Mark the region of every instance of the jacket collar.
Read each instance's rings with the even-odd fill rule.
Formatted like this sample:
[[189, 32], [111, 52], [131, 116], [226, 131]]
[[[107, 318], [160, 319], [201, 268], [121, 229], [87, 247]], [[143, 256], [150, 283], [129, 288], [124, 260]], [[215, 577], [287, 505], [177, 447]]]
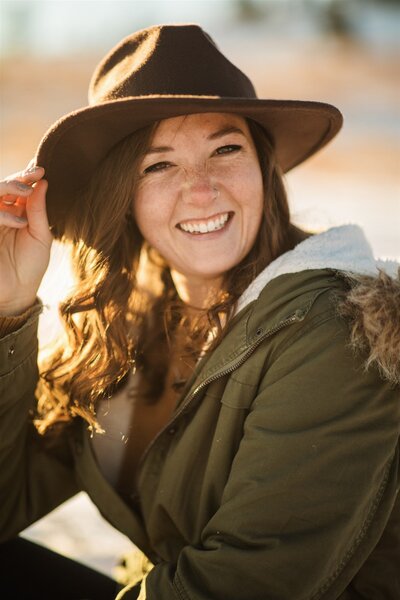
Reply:
[[236, 314], [258, 297], [267, 284], [278, 276], [291, 273], [296, 273], [307, 270], [324, 269], [329, 269], [362, 275], [377, 276], [379, 268], [384, 270], [393, 277], [399, 265], [393, 261], [376, 260], [373, 255], [372, 250], [361, 228], [356, 225], [344, 225], [329, 229], [321, 234], [314, 235], [297, 245], [294, 249], [283, 254], [267, 266], [250, 285], [241, 296], [236, 309]]
[[[343, 290], [343, 279], [347, 280], [349, 291], [339, 310], [349, 318], [352, 330], [351, 337], [354, 350], [369, 349], [370, 354], [365, 365], [376, 363], [384, 378], [400, 383], [400, 362], [398, 358], [398, 346], [400, 342], [400, 280], [396, 277], [399, 265], [396, 261], [375, 259], [363, 232], [358, 225], [344, 225], [310, 237], [288, 252], [280, 256], [263, 270], [244, 292], [238, 302], [234, 317], [230, 324], [228, 334], [211, 354], [212, 360], [208, 363], [208, 357], [198, 365], [197, 374], [191, 381], [195, 388], [200, 382], [216, 376], [241, 360], [258, 341], [261, 329], [263, 336], [288, 321], [295, 314], [300, 321], [306, 316], [317, 296], [327, 289], [336, 287]], [[385, 316], [386, 327], [379, 327], [380, 339], [372, 339], [366, 328], [366, 323], [374, 332], [379, 321]], [[396, 310], [399, 314], [397, 319], [392, 319]], [[188, 389], [193, 388], [189, 381]]]

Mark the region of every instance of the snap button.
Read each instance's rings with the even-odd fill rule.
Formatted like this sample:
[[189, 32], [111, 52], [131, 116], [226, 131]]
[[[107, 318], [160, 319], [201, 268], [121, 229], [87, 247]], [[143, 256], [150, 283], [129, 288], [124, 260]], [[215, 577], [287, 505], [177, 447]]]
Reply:
[[300, 309], [299, 309], [295, 311], [294, 315], [297, 320], [300, 321], [304, 320], [306, 312], [306, 310]]
[[10, 358], [14, 355], [15, 351], [15, 347], [13, 345], [9, 347], [8, 352], [8, 357]]
[[263, 329], [262, 328], [258, 328], [256, 331], [256, 335], [259, 336], [263, 333]]

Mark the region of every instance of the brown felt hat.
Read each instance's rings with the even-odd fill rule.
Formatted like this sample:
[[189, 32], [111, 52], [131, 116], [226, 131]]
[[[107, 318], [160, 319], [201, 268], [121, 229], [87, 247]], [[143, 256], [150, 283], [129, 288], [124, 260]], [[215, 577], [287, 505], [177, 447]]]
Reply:
[[281, 168], [285, 172], [302, 162], [329, 142], [341, 128], [342, 116], [339, 110], [330, 104], [308, 101], [258, 99], [251, 81], [220, 52], [211, 38], [197, 24], [154, 26], [134, 33], [121, 41], [100, 63], [95, 70], [89, 86], [89, 105], [60, 118], [47, 132], [41, 141], [36, 156], [36, 164], [44, 166], [49, 184], [47, 204], [50, 222], [56, 236], [62, 235], [64, 219], [72, 202], [79, 201], [79, 191], [89, 180], [96, 167], [114, 145], [131, 133], [159, 120], [185, 114], [207, 112], [230, 112], [250, 118], [264, 126], [273, 141]]

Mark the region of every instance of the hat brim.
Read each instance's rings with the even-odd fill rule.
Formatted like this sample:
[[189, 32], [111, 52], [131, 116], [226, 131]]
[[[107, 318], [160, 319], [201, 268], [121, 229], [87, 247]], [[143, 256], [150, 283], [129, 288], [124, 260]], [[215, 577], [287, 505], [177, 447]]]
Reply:
[[46, 133], [41, 141], [36, 154], [36, 164], [44, 167], [49, 185], [47, 196], [49, 220], [56, 236], [62, 235], [65, 216], [78, 191], [86, 185], [98, 164], [115, 144], [133, 132], [159, 120], [186, 114], [213, 112], [234, 113], [254, 120], [262, 125], [269, 133], [274, 142], [278, 161], [283, 171], [288, 171], [314, 154], [329, 142], [340, 130], [343, 120], [340, 111], [332, 105], [319, 102], [287, 100], [238, 99], [200, 96], [145, 96], [119, 99], [88, 107], [75, 111], [58, 120]]

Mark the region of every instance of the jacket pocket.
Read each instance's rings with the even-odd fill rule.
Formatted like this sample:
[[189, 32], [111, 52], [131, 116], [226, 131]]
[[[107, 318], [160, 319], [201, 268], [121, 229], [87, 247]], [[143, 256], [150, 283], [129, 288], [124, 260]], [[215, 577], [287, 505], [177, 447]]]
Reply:
[[223, 393], [220, 397], [221, 404], [231, 408], [248, 410], [253, 402], [257, 390], [257, 386], [251, 383], [244, 383], [239, 381], [232, 376], [231, 376], [225, 386]]

